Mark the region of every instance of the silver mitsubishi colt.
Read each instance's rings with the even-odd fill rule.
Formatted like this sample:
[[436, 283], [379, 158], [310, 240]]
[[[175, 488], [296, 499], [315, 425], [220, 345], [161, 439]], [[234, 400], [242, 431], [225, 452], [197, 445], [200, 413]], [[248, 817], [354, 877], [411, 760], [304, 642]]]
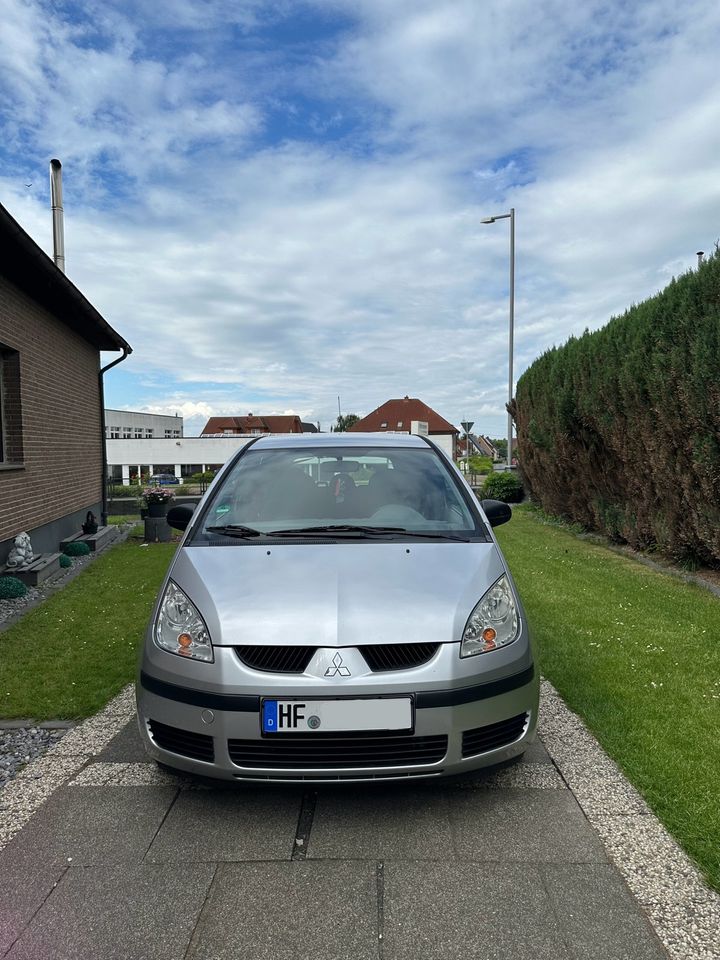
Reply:
[[160, 591], [143, 645], [137, 685], [138, 724], [148, 751], [158, 762], [183, 771], [229, 780], [316, 781], [428, 778], [460, 774], [520, 756], [536, 734], [539, 684], [527, 622], [517, 592], [491, 528], [510, 519], [510, 508], [496, 501], [478, 502], [451, 460], [427, 438], [405, 434], [269, 435], [252, 440], [224, 466], [196, 510], [178, 505], [169, 512], [170, 525], [186, 531]]

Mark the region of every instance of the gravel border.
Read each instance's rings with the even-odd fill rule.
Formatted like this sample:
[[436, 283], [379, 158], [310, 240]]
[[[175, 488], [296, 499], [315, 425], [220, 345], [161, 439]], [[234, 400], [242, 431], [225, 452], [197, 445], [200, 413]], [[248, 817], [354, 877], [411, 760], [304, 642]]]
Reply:
[[[602, 840], [611, 861], [615, 864], [673, 960], [717, 960], [720, 923], [720, 896], [706, 886], [698, 870], [577, 716], [572, 713], [549, 682], [542, 680], [539, 734], [562, 778]], [[10, 841], [57, 788], [73, 780], [73, 786], [101, 789], [103, 784], [167, 783], [166, 775], [153, 766], [143, 770], [139, 764], [96, 764], [99, 770], [87, 766], [134, 716], [134, 686], [128, 686], [97, 714], [72, 729], [42, 757], [29, 763], [0, 793], [0, 850]], [[558, 788], [553, 776], [544, 774], [537, 784], [546, 789]], [[505, 786], [512, 777], [508, 770], [507, 777], [500, 776], [496, 786]], [[523, 785], [533, 789], [532, 774]]]

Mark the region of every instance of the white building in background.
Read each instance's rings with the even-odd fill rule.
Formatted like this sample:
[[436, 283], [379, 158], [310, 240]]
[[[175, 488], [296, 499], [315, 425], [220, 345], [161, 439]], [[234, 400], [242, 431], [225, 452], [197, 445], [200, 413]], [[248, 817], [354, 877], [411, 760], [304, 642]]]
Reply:
[[[202, 437], [106, 439], [108, 474], [115, 482], [127, 485], [143, 475], [151, 476], [158, 473], [173, 474], [180, 479], [189, 477], [196, 473], [219, 469], [235, 452], [245, 446], [254, 437], [248, 436], [226, 435], [228, 436]], [[177, 418], [162, 418], [173, 420]]]
[[183, 419], [180, 415], [171, 416], [105, 408], [106, 440], [155, 439], [172, 439], [183, 438]]

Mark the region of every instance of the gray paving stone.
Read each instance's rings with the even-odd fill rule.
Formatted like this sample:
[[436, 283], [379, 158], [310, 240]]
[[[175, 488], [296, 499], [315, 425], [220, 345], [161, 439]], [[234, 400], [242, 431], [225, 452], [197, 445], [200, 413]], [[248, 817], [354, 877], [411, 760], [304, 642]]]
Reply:
[[184, 956], [212, 880], [215, 866], [202, 864], [186, 865], [181, 872], [169, 866], [145, 865], [69, 869], [8, 956], [8, 960], [38, 960], [43, 957], [58, 960], [181, 960]]
[[440, 859], [453, 857], [448, 798], [444, 792], [401, 787], [388, 789], [376, 788], [359, 788], [351, 793], [344, 790], [323, 792], [318, 796], [307, 855], [312, 858], [356, 859]]
[[293, 788], [283, 789], [265, 787], [256, 790], [251, 787], [224, 790], [196, 791], [182, 791], [149, 850], [147, 860], [155, 862], [174, 862], [288, 859], [292, 856], [301, 803], [301, 793]]
[[384, 920], [383, 955], [386, 960], [450, 960], [456, 958], [479, 960], [570, 960], [561, 929], [554, 915], [537, 867], [531, 865], [426, 863], [388, 863], [384, 869]]
[[20, 935], [25, 927], [48, 896], [65, 871], [66, 866], [55, 865], [18, 863], [7, 850], [0, 852], [0, 872], [2, 892], [0, 910], [0, 957], [5, 953]]
[[133, 717], [97, 756], [97, 761], [122, 762], [142, 762], [153, 763], [152, 759], [146, 754], [135, 719]]
[[25, 863], [39, 862], [77, 866], [140, 861], [145, 853], [177, 793], [176, 789], [169, 787], [87, 787], [83, 789], [67, 786], [56, 791], [38, 813], [6, 847], [6, 853]]
[[241, 864], [220, 864], [208, 900], [188, 953], [188, 960], [336, 960], [378, 960], [377, 901], [377, 870], [375, 864], [360, 862], [356, 863], [293, 861], [285, 863]]
[[586, 819], [570, 792], [563, 790], [500, 789], [481, 791], [455, 791], [450, 808], [450, 816], [456, 853], [459, 858], [478, 861], [533, 862], [607, 862], [607, 856], [597, 835]]
[[552, 760], [546, 748], [538, 736], [533, 743], [529, 746], [523, 755], [521, 763], [541, 763], [552, 764]]
[[645, 917], [639, 910], [622, 878], [614, 866], [597, 864], [544, 865], [541, 869], [550, 899], [576, 960], [663, 960], [667, 955]]

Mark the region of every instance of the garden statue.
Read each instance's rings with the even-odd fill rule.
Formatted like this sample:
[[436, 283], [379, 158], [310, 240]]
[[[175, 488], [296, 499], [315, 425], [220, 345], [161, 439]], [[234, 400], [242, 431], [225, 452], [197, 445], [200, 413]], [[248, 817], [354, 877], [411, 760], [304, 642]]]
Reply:
[[11, 549], [7, 561], [7, 568], [18, 568], [26, 566], [33, 562], [34, 556], [29, 535], [25, 532], [21, 532], [14, 540], [14, 545]]

